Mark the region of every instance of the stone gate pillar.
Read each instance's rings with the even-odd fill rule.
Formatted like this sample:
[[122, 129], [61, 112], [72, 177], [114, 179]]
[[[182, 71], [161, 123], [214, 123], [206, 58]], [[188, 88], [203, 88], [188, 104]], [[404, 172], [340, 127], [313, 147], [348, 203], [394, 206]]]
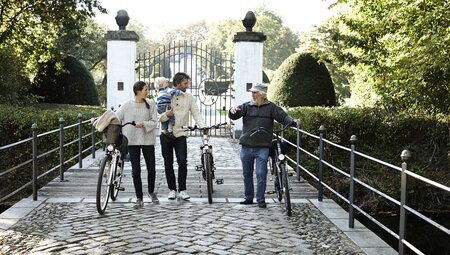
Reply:
[[133, 31], [127, 31], [125, 27], [128, 23], [129, 17], [125, 10], [119, 10], [115, 18], [120, 30], [115, 31], [108, 31], [105, 37], [107, 40], [107, 105], [108, 109], [112, 108], [117, 109], [122, 104], [134, 96], [133, 89], [133, 85], [135, 81], [136, 42], [139, 40], [139, 36]]
[[[256, 18], [253, 12], [249, 11], [242, 22], [247, 31], [243, 32], [238, 32], [234, 37], [233, 41], [235, 44], [235, 71], [234, 75], [235, 97], [235, 106], [239, 105], [252, 99], [248, 91], [253, 83], [262, 83], [263, 65], [263, 41], [267, 40], [265, 34], [258, 32], [253, 32], [252, 29], [256, 22]], [[234, 121], [235, 136], [238, 137], [242, 134], [242, 119]]]

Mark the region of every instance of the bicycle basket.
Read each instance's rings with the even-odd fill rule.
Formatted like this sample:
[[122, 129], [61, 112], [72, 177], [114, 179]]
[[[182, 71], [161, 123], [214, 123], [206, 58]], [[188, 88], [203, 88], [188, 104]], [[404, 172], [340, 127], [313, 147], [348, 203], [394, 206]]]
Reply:
[[102, 134], [102, 137], [103, 143], [110, 144], [118, 144], [119, 142], [120, 135], [121, 131], [121, 125], [109, 124], [105, 129]]

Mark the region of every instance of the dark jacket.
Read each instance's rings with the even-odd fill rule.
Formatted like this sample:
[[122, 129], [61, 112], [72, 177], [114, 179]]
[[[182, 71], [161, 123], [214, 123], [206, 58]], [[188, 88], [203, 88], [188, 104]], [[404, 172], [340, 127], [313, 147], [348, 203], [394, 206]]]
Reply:
[[243, 128], [242, 133], [239, 139], [239, 144], [249, 147], [270, 147], [272, 143], [272, 135], [265, 132], [258, 132], [251, 136], [250, 135], [255, 128], [262, 127], [266, 128], [272, 131], [274, 124], [274, 120], [284, 125], [290, 124], [293, 120], [282, 108], [266, 99], [261, 106], [257, 106], [254, 102], [247, 102], [237, 107], [242, 109], [234, 114], [228, 112], [229, 119], [236, 120], [242, 117], [243, 119]]

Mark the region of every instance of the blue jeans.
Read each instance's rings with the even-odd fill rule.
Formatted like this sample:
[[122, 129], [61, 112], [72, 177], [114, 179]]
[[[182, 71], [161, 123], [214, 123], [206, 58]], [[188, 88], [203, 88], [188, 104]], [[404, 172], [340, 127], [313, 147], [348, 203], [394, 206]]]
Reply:
[[240, 154], [243, 170], [244, 181], [245, 199], [249, 200], [253, 200], [254, 196], [254, 190], [253, 177], [254, 167], [256, 164], [256, 179], [257, 183], [256, 194], [256, 201], [264, 200], [265, 198], [266, 183], [268, 170], [267, 167], [268, 156], [269, 152], [269, 148], [259, 147], [250, 147], [242, 146], [241, 149]]
[[142, 151], [146, 164], [148, 174], [147, 178], [148, 184], [148, 193], [154, 193], [155, 183], [155, 149], [154, 145], [145, 145], [147, 146], [141, 145], [143, 146], [127, 146], [130, 154], [130, 160], [132, 167], [132, 176], [136, 194], [137, 199], [143, 199], [143, 191], [142, 187], [141, 170], [140, 153], [142, 149]]
[[187, 145], [186, 136], [178, 137], [174, 140], [164, 135], [160, 135], [160, 139], [161, 145], [162, 155], [164, 159], [164, 165], [165, 171], [168, 187], [171, 190], [177, 190], [174, 170], [173, 166], [174, 158], [173, 151], [175, 150], [176, 157], [178, 165], [178, 191], [182, 191], [186, 190], [187, 168]]

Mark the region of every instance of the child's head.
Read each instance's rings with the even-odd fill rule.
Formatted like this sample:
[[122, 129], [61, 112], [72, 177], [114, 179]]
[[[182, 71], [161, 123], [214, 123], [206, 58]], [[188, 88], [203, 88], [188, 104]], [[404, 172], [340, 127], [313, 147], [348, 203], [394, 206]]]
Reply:
[[161, 88], [163, 88], [167, 86], [168, 84], [169, 79], [168, 79], [164, 77], [157, 77], [156, 79], [155, 77], [154, 86], [156, 90], [159, 90]]

